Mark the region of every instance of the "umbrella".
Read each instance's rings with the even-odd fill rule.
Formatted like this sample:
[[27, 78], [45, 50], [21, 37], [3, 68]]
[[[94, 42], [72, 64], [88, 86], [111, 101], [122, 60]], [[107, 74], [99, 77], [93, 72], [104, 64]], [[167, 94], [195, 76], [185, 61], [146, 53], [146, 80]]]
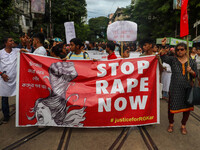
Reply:
[[53, 38], [52, 40], [56, 42], [62, 42], [62, 40], [61, 39], [57, 37], [58, 38]]

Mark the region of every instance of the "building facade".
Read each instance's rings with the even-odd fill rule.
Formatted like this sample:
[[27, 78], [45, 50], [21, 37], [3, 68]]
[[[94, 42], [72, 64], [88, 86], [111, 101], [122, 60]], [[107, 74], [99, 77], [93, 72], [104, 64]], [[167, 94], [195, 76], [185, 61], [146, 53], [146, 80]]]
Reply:
[[124, 12], [125, 8], [120, 8], [118, 7], [117, 9], [110, 20], [109, 19], [109, 23], [112, 23], [116, 21], [121, 21], [126, 19], [130, 16], [125, 15]]
[[16, 18], [19, 24], [19, 29], [18, 29], [20, 33], [20, 29], [23, 32], [28, 33], [29, 29], [30, 31], [33, 26], [32, 23], [32, 18], [31, 11], [30, 6], [31, 8], [31, 0], [14, 0], [14, 5], [16, 12]]

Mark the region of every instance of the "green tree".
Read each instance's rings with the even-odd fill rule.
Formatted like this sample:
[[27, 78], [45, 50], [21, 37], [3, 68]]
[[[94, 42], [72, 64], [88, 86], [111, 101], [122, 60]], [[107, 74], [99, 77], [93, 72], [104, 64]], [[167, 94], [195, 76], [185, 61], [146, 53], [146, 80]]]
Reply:
[[109, 20], [107, 17], [102, 17], [104, 16], [96, 18], [91, 18], [89, 21], [89, 26], [91, 31], [91, 35], [92, 39], [89, 40], [93, 41], [98, 41], [97, 37], [102, 40], [104, 39], [105, 41], [106, 37], [106, 33]]
[[138, 0], [136, 4], [135, 5], [128, 8], [127, 7], [126, 13], [130, 13], [131, 15], [130, 19], [138, 24], [138, 40], [150, 37], [154, 39], [158, 37], [170, 36], [174, 36], [178, 17], [180, 13], [181, 12], [174, 11], [172, 7], [173, 5], [173, 1], [171, 0], [150, 0], [152, 1], [144, 0]]
[[16, 23], [14, 15], [15, 11], [14, 12], [13, 1], [11, 0], [0, 0], [0, 13], [1, 11], [0, 16], [0, 45], [2, 45], [2, 41], [5, 36], [10, 36], [16, 39], [17, 35], [16, 30], [18, 26], [18, 24], [16, 24]]
[[[137, 0], [136, 4], [126, 8], [125, 13], [127, 14], [131, 14], [130, 18], [128, 18], [132, 21], [136, 22], [138, 25], [138, 40], [143, 39], [147, 37], [151, 37], [153, 39], [160, 37], [168, 36], [173, 37], [179, 37], [180, 27], [180, 10], [173, 10], [173, 1], [171, 0], [150, 0], [152, 1], [146, 0]], [[190, 34], [194, 35], [194, 33], [193, 25], [197, 18], [198, 19], [200, 15], [200, 13], [198, 10], [200, 6], [200, 4], [199, 0], [190, 0], [188, 4], [189, 11], [188, 12], [190, 17], [189, 18]]]
[[90, 39], [91, 35], [90, 37], [91, 33], [91, 32], [88, 24], [80, 24], [82, 25], [75, 24], [76, 32], [76, 36], [84, 41], [89, 40], [90, 40]]
[[84, 29], [83, 21], [84, 19], [82, 18], [86, 17], [87, 13], [86, 8], [86, 4], [85, 0], [52, 0], [52, 18], [54, 35], [55, 37], [57, 36], [63, 38], [65, 37], [65, 34], [64, 23], [70, 21], [74, 21], [77, 35], [83, 35], [80, 33], [81, 31], [80, 27]]
[[[192, 34], [192, 39], [196, 37], [196, 28], [193, 28], [194, 23], [199, 20], [200, 20], [200, 10], [199, 12], [200, 6], [200, 1], [198, 0], [189, 0], [188, 3], [189, 8], [188, 6], [189, 18], [189, 32], [191, 36]], [[200, 35], [200, 26], [199, 24], [198, 29], [199, 29], [197, 35]]]

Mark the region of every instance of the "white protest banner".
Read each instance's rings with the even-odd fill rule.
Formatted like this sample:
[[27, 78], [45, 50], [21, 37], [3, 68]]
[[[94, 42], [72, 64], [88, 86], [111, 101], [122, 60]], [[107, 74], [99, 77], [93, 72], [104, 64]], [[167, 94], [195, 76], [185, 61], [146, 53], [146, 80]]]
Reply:
[[[187, 41], [182, 39], [173, 38], [171, 37], [167, 37], [166, 40], [167, 40], [166, 43], [167, 44], [174, 46], [175, 46], [179, 43], [183, 43], [187, 44]], [[156, 40], [156, 44], [161, 44], [162, 43], [162, 39], [164, 38], [157, 38]], [[189, 41], [189, 47], [193, 47], [193, 41]]]
[[100, 128], [98, 127], [122, 127], [147, 125], [160, 123], [160, 113], [159, 80], [158, 59], [154, 56], [124, 59], [119, 59], [99, 61], [94, 62], [93, 60], [70, 60], [64, 61], [59, 59], [41, 56], [28, 53], [20, 53], [18, 60], [17, 90], [16, 111], [16, 127], [43, 126], [70, 127]]
[[76, 38], [74, 24], [74, 22], [65, 22], [64, 24], [65, 28], [66, 40], [67, 44], [69, 44], [71, 39]]
[[105, 50], [101, 52], [96, 50], [90, 50], [86, 52], [89, 54], [90, 59], [104, 60], [107, 60], [107, 57], [108, 55]]
[[107, 31], [107, 36], [108, 40], [113, 41], [135, 41], [137, 38], [137, 24], [133, 22], [129, 21], [117, 21], [113, 23], [108, 26]]

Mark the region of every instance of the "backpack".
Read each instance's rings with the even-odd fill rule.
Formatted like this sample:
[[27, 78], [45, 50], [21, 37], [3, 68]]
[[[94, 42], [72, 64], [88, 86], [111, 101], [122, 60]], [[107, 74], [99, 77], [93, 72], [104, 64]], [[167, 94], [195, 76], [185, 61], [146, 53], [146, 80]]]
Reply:
[[[87, 52], [83, 52], [83, 58], [86, 59], [86, 55], [88, 55], [89, 56]], [[69, 58], [70, 59], [73, 53], [70, 53]]]

